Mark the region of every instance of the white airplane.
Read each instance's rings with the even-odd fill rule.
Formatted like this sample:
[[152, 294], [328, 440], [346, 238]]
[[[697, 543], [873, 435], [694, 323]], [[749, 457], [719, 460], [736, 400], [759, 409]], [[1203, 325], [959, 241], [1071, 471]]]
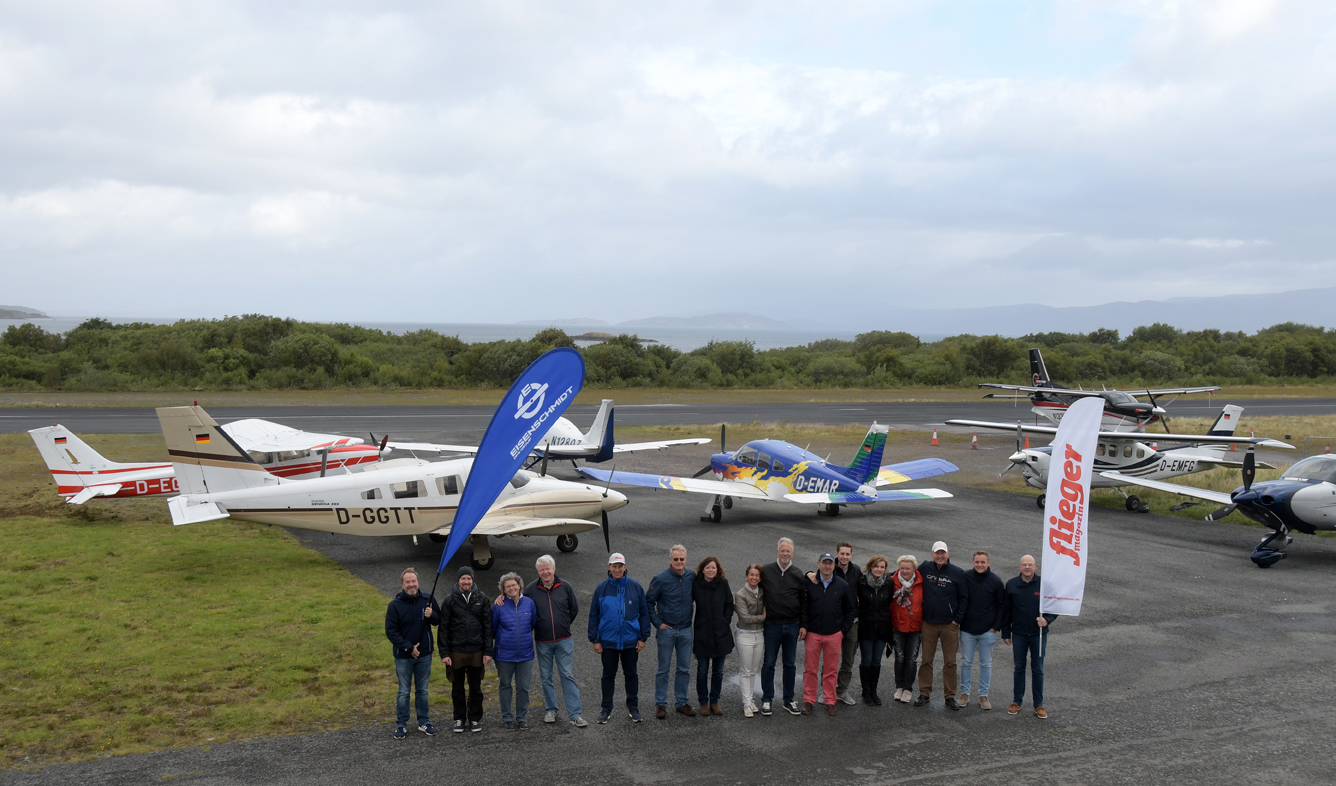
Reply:
[[[59, 494], [71, 504], [81, 504], [96, 497], [130, 498], [172, 496], [179, 492], [172, 465], [164, 462], [119, 463], [109, 460], [60, 424], [28, 431], [57, 484]], [[222, 426], [223, 432], [258, 464], [277, 476], [296, 480], [321, 476], [332, 470], [346, 473], [372, 465], [381, 458], [381, 451], [376, 445], [364, 445], [362, 439], [306, 432], [262, 420], [248, 419]]]
[[[1114, 488], [1124, 496], [1127, 510], [1144, 513], [1150, 510], [1136, 495], [1127, 495], [1121, 488], [1132, 483], [1129, 478], [1159, 480], [1200, 472], [1220, 466], [1243, 467], [1242, 461], [1227, 457], [1230, 444], [1242, 443], [1274, 448], [1293, 449], [1293, 445], [1265, 438], [1233, 436], [1243, 407], [1226, 405], [1206, 435], [1175, 434], [1151, 435], [1141, 432], [1099, 432], [1095, 452], [1092, 488]], [[948, 425], [1017, 432], [1017, 450], [1009, 458], [1013, 467], [1019, 467], [1027, 485], [1043, 490], [1047, 488], [1052, 446], [1021, 448], [1022, 433], [1054, 436], [1058, 429], [1053, 427], [956, 419], [946, 421]], [[1037, 497], [1037, 505], [1042, 509], [1045, 503], [1045, 494]], [[1158, 443], [1184, 443], [1162, 448]]]
[[[429, 535], [437, 543], [446, 540], [474, 460], [456, 459], [435, 462], [401, 459], [368, 465], [363, 472], [297, 481], [273, 475], [240, 448], [201, 407], [158, 408], [160, 423], [181, 493], [167, 502], [175, 526], [229, 518], [279, 526], [363, 536]], [[607, 512], [627, 505], [627, 499], [617, 491], [539, 476], [523, 471], [516, 474], [471, 534], [474, 567], [487, 570], [493, 563], [488, 537], [557, 535], [557, 547], [566, 553], [578, 546], [577, 534], [602, 527], [607, 538]]]
[[[617, 444], [614, 439], [614, 419], [613, 400], [604, 399], [589, 430], [583, 433], [565, 416], [558, 419], [543, 439], [536, 444], [531, 454], [533, 460], [529, 466], [552, 459], [567, 460], [585, 459], [590, 462], [605, 462], [618, 453], [667, 449], [672, 446], [709, 444], [710, 438], [693, 438]], [[387, 446], [392, 449], [417, 452], [477, 454], [477, 446], [422, 443], [388, 442]]]

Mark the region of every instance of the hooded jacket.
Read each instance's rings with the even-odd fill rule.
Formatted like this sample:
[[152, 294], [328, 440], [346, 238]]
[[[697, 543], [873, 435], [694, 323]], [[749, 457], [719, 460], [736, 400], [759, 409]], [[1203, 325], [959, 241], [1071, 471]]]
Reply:
[[520, 595], [516, 602], [504, 596], [500, 606], [493, 605], [491, 609], [491, 622], [494, 639], [493, 658], [497, 661], [511, 663], [521, 663], [534, 659], [533, 633], [537, 619], [536, 605], [531, 598]]
[[763, 565], [760, 586], [762, 590], [766, 612], [766, 624], [787, 624], [798, 623], [802, 629], [807, 627], [807, 610], [806, 597], [809, 581], [795, 563], [791, 562], [786, 570], [781, 570], [776, 560]]
[[1001, 630], [1003, 604], [1005, 592], [1004, 584], [998, 575], [989, 570], [982, 574], [972, 569], [965, 571], [969, 600], [968, 607], [964, 620], [961, 624], [961, 631], [974, 635], [982, 635], [991, 630]]
[[489, 657], [492, 653], [491, 600], [476, 584], [469, 593], [463, 593], [457, 583], [442, 607], [442, 619], [440, 624], [439, 653], [443, 659], [453, 653], [468, 653], [481, 652]]
[[[412, 650], [415, 644], [419, 646], [419, 657], [431, 654], [433, 646], [432, 626], [439, 626], [442, 616], [441, 611], [434, 598], [419, 591], [412, 597], [401, 591], [388, 603], [385, 620], [385, 633], [393, 646], [395, 659], [412, 659]], [[429, 606], [432, 610], [431, 618], [424, 618], [424, 611]]]
[[620, 579], [608, 577], [595, 588], [591, 602], [588, 626], [588, 641], [614, 649], [633, 649], [636, 642], [648, 640], [651, 630], [649, 612], [643, 588], [627, 574]]
[[858, 623], [860, 640], [890, 641], [892, 630], [892, 597], [897, 586], [892, 573], [888, 571], [883, 576], [883, 581], [880, 587], [872, 586], [870, 574], [865, 573], [860, 576], [856, 589], [858, 601]]
[[537, 619], [534, 635], [537, 642], [547, 643], [572, 637], [572, 626], [578, 615], [579, 607], [576, 593], [573, 587], [555, 575], [551, 589], [543, 586], [541, 580], [536, 579], [525, 588], [524, 595], [532, 599], [536, 605]]
[[[1040, 614], [1040, 575], [1037, 571], [1028, 583], [1020, 574], [1006, 582], [1004, 593], [1001, 634], [1002, 638], [1008, 640], [1015, 634], [1034, 636], [1039, 635], [1041, 630], [1036, 621]], [[1053, 614], [1043, 614], [1044, 618], [1051, 624], [1058, 616]]]
[[690, 628], [693, 620], [693, 593], [692, 588], [696, 575], [694, 571], [687, 569], [679, 575], [669, 567], [651, 579], [646, 598], [648, 604], [651, 624], [656, 630], [662, 623], [674, 628]]
[[818, 573], [815, 585], [809, 586], [806, 593], [806, 602], [807, 610], [805, 615], [809, 634], [832, 635], [837, 632], [847, 634], [853, 626], [856, 614], [856, 609], [847, 583], [842, 578], [832, 575], [829, 585], [824, 585]]
[[892, 583], [891, 600], [891, 610], [893, 631], [900, 633], [915, 633], [921, 631], [923, 618], [923, 575], [916, 570], [910, 593], [911, 597], [911, 604], [909, 608], [905, 608], [895, 601], [894, 595], [899, 589], [898, 569], [894, 574], [888, 573], [888, 582]]
[[727, 580], [720, 575], [713, 581], [707, 581], [698, 574], [692, 588], [696, 612], [693, 625], [693, 653], [700, 658], [721, 658], [733, 651], [734, 643], [730, 624], [734, 611], [734, 601], [731, 588]]
[[969, 606], [969, 596], [966, 577], [963, 571], [948, 561], [940, 567], [930, 558], [920, 564], [918, 571], [923, 579], [923, 622], [938, 625], [953, 623], [962, 624]]

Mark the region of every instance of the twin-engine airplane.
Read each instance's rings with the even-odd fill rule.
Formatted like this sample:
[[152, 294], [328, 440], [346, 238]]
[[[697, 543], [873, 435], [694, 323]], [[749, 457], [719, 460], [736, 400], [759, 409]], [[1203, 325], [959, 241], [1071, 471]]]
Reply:
[[1313, 535], [1318, 530], [1336, 530], [1336, 455], [1320, 455], [1303, 459], [1284, 471], [1281, 479], [1253, 484], [1257, 464], [1251, 447], [1244, 458], [1242, 471], [1243, 485], [1229, 494], [1140, 478], [1118, 476], [1116, 472], [1103, 473], [1130, 484], [1224, 505], [1205, 519], [1218, 521], [1236, 510], [1273, 531], [1254, 548], [1251, 559], [1259, 568], [1268, 568], [1288, 555], [1284, 548], [1294, 541], [1289, 535], [1291, 529]]
[[[1171, 434], [1155, 437], [1153, 442], [1145, 432], [1098, 432], [1091, 488], [1113, 488], [1125, 497], [1127, 510], [1144, 513], [1150, 510], [1137, 496], [1127, 494], [1120, 488], [1130, 484], [1129, 478], [1164, 479], [1203, 471], [1220, 466], [1243, 467], [1242, 463], [1228, 458], [1229, 444], [1244, 443], [1273, 448], [1293, 449], [1293, 445], [1265, 438], [1233, 436], [1243, 407], [1228, 404], [1205, 435]], [[1009, 458], [1013, 466], [1019, 467], [1027, 485], [1043, 490], [1047, 488], [1052, 446], [1025, 448], [1021, 446], [1022, 433], [1055, 436], [1057, 429], [1052, 427], [967, 420], [947, 420], [946, 424], [975, 428], [1017, 432], [1017, 449]], [[1042, 494], [1036, 500], [1039, 507], [1044, 508], [1046, 495]], [[1185, 443], [1163, 448], [1158, 447], [1161, 442]]]
[[1155, 401], [1158, 396], [1212, 392], [1222, 390], [1217, 386], [1140, 390], [1135, 393], [1149, 397], [1149, 403], [1138, 400], [1132, 393], [1115, 390], [1088, 390], [1066, 388], [1050, 380], [1040, 349], [1033, 347], [1030, 351], [1031, 386], [1022, 386], [999, 383], [981, 383], [978, 387], [1008, 390], [1011, 394], [986, 394], [984, 398], [1007, 399], [1029, 399], [1032, 403], [1032, 412], [1045, 418], [1056, 425], [1075, 400], [1084, 397], [1096, 397], [1104, 399], [1104, 411], [1100, 428], [1117, 431], [1144, 431], [1146, 426], [1160, 420], [1168, 432], [1167, 412]]
[[[262, 466], [199, 406], [157, 409], [180, 495], [167, 501], [174, 525], [191, 524], [227, 518], [302, 529], [366, 536], [428, 535], [437, 542], [446, 540], [474, 460], [456, 459], [430, 463], [411, 458], [369, 464], [363, 472], [297, 481], [276, 476]], [[602, 527], [607, 538], [607, 512], [627, 505], [626, 497], [615, 491], [518, 472], [471, 533], [474, 568], [487, 569], [493, 564], [488, 537], [557, 535], [558, 549], [566, 553], [578, 546], [577, 534]]]
[[[71, 504], [81, 504], [96, 497], [130, 498], [172, 496], [180, 492], [171, 463], [120, 463], [109, 460], [60, 424], [29, 431], [57, 485], [59, 494]], [[235, 421], [222, 428], [257, 464], [276, 476], [293, 480], [320, 477], [332, 470], [346, 473], [365, 468], [381, 459], [381, 451], [376, 445], [365, 445], [361, 439], [306, 432], [258, 419]]]
[[[734, 499], [779, 500], [818, 505], [818, 514], [836, 516], [843, 505], [863, 505], [887, 501], [950, 498], [951, 494], [938, 489], [878, 491], [877, 487], [954, 472], [958, 467], [941, 459], [924, 459], [879, 467], [889, 427], [873, 423], [853, 460], [846, 466], [834, 465], [804, 449], [780, 440], [755, 440], [732, 452], [721, 452], [712, 456], [710, 465], [691, 478], [608, 471], [580, 467], [581, 475], [604, 482], [705, 494], [709, 496], [703, 521], [720, 522], [723, 508], [731, 508]], [[716, 479], [701, 479], [706, 473], [713, 473]]]
[[[616, 443], [614, 436], [614, 417], [613, 400], [604, 399], [589, 430], [583, 433], [566, 417], [558, 418], [544, 438], [537, 442], [530, 455], [533, 460], [529, 466], [534, 466], [541, 461], [545, 465], [549, 459], [574, 461], [580, 459], [592, 462], [605, 462], [620, 453], [666, 449], [673, 446], [707, 444], [710, 438], [691, 438], [634, 443]], [[476, 454], [478, 449], [476, 445], [451, 445], [445, 444], [389, 442], [388, 448], [413, 452], [420, 452]]]

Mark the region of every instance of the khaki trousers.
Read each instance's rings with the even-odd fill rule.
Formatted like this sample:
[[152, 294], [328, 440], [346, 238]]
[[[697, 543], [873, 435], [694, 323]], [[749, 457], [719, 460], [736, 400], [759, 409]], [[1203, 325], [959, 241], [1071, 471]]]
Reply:
[[935, 658], [937, 647], [940, 640], [943, 657], [942, 679], [943, 697], [948, 698], [956, 697], [957, 679], [957, 655], [959, 647], [959, 627], [953, 624], [940, 625], [923, 622], [922, 627], [922, 657], [918, 675], [920, 694], [927, 696], [932, 696], [933, 662]]

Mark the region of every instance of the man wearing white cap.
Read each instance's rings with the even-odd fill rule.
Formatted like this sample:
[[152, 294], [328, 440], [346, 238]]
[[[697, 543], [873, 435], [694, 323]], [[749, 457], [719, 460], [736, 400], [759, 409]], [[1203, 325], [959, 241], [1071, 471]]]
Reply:
[[624, 674], [627, 707], [632, 722], [640, 722], [642, 717], [638, 707], [638, 656], [651, 632], [650, 617], [644, 591], [640, 584], [627, 575], [626, 560], [621, 553], [612, 553], [609, 558], [608, 570], [609, 578], [600, 583], [593, 594], [588, 625], [588, 635], [594, 649], [602, 658], [602, 705], [598, 723], [606, 725], [612, 712], [615, 681], [619, 664]]
[[922, 658], [918, 676], [919, 680], [920, 694], [913, 702], [914, 706], [924, 706], [929, 702], [932, 691], [933, 664], [939, 640], [943, 653], [942, 686], [946, 706], [954, 711], [960, 709], [955, 697], [957, 685], [957, 655], [959, 644], [959, 627], [965, 617], [969, 602], [968, 580], [963, 571], [950, 563], [947, 543], [938, 540], [932, 547], [932, 558], [923, 562], [918, 568], [923, 580]]

